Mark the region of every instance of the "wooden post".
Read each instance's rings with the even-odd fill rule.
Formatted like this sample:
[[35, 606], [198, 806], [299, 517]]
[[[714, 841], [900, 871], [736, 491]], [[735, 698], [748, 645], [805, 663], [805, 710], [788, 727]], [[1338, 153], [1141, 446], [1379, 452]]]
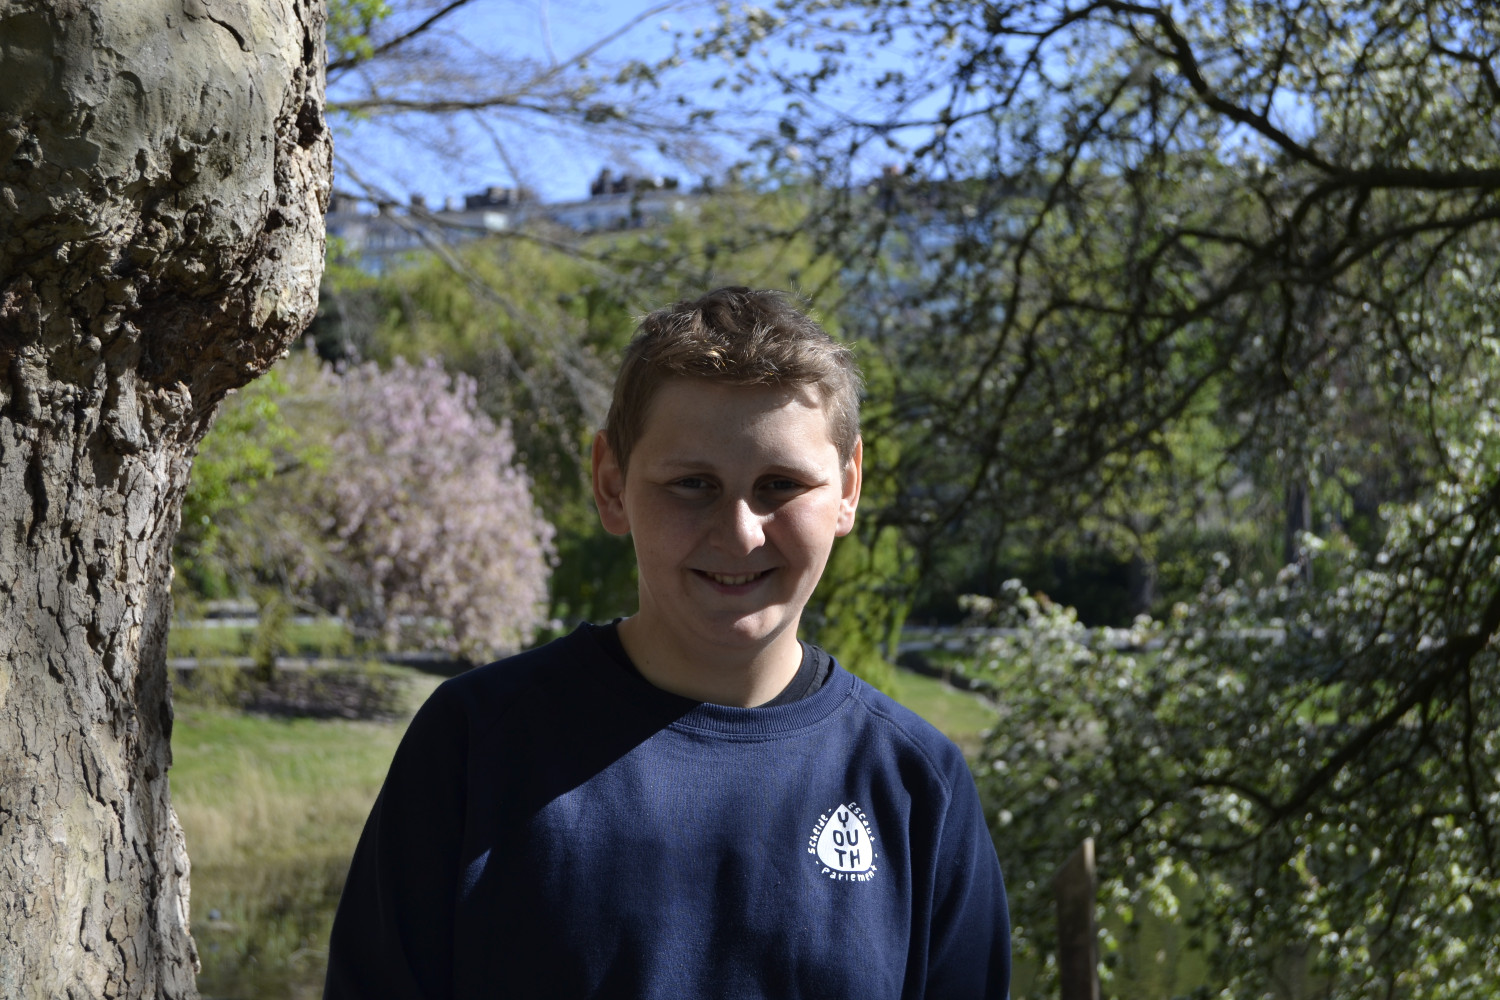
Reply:
[[1100, 1000], [1096, 928], [1095, 923], [1096, 883], [1094, 845], [1092, 838], [1086, 838], [1055, 876], [1053, 882], [1057, 906], [1059, 940], [1058, 954], [1062, 1000]]

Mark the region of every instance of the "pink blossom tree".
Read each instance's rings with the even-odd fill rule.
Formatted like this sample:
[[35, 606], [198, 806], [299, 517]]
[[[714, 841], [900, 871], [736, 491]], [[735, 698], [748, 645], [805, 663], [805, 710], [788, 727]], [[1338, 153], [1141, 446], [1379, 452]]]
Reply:
[[435, 360], [418, 367], [399, 360], [385, 372], [372, 363], [337, 372], [324, 368], [320, 374], [333, 430], [328, 462], [308, 470], [305, 509], [315, 517], [340, 573], [321, 572], [317, 590], [335, 592], [356, 614], [375, 623], [390, 641], [419, 642], [474, 659], [522, 647], [546, 620], [553, 529], [533, 502], [529, 476], [518, 464], [508, 422], [498, 424], [477, 408], [475, 380], [463, 375], [449, 377]]
[[554, 530], [534, 503], [531, 477], [518, 461], [508, 422], [497, 423], [476, 405], [476, 382], [466, 375], [449, 376], [435, 360], [417, 366], [398, 360], [386, 371], [373, 363], [341, 370], [320, 364], [309, 354], [296, 351], [263, 380], [230, 399], [205, 442], [185, 506], [193, 515], [178, 543], [179, 585], [202, 594], [251, 593], [270, 586], [300, 604], [343, 613], [392, 644], [442, 649], [475, 660], [525, 646], [546, 619]]

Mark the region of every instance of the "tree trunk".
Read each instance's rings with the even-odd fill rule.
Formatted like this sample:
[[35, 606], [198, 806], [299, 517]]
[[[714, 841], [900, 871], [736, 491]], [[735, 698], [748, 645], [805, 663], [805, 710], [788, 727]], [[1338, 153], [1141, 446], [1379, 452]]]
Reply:
[[1127, 610], [1132, 618], [1150, 614], [1157, 598], [1157, 564], [1138, 550], [1131, 557], [1127, 567]]
[[1287, 486], [1285, 504], [1285, 515], [1283, 533], [1283, 564], [1287, 566], [1296, 565], [1299, 577], [1311, 581], [1311, 564], [1302, 546], [1302, 534], [1312, 529], [1311, 487], [1306, 476], [1301, 473], [1292, 477]]
[[0, 997], [192, 997], [197, 960], [189, 933], [187, 856], [166, 784], [172, 720], [165, 648], [170, 612], [170, 551], [193, 452], [222, 396], [263, 372], [312, 318], [321, 268], [331, 153], [323, 117], [324, 14], [321, 0], [0, 0]]

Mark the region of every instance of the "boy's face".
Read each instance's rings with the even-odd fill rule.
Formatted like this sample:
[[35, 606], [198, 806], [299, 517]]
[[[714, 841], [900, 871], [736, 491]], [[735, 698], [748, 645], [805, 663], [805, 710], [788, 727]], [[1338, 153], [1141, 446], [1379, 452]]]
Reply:
[[812, 388], [740, 387], [683, 377], [665, 382], [650, 405], [644, 429], [629, 458], [628, 475], [622, 474], [601, 433], [594, 446], [594, 489], [603, 524], [611, 533], [632, 535], [639, 568], [640, 632], [663, 644], [659, 652], [681, 658], [724, 647], [755, 655], [795, 648], [799, 617], [822, 573], [835, 538], [851, 531], [859, 494], [862, 455], [858, 447], [847, 466], [842, 466], [817, 394]]

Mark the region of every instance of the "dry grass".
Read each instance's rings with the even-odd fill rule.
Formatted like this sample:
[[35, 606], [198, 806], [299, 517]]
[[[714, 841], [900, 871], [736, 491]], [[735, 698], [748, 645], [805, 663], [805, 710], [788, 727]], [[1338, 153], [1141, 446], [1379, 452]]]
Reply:
[[268, 717], [210, 705], [179, 705], [173, 738], [174, 764], [171, 775], [174, 802], [183, 825], [192, 864], [192, 926], [204, 961], [200, 987], [206, 996], [231, 994], [240, 998], [316, 996], [320, 990], [327, 935], [350, 855], [411, 712], [437, 683], [435, 679], [415, 674], [406, 678], [408, 711], [395, 723]]

